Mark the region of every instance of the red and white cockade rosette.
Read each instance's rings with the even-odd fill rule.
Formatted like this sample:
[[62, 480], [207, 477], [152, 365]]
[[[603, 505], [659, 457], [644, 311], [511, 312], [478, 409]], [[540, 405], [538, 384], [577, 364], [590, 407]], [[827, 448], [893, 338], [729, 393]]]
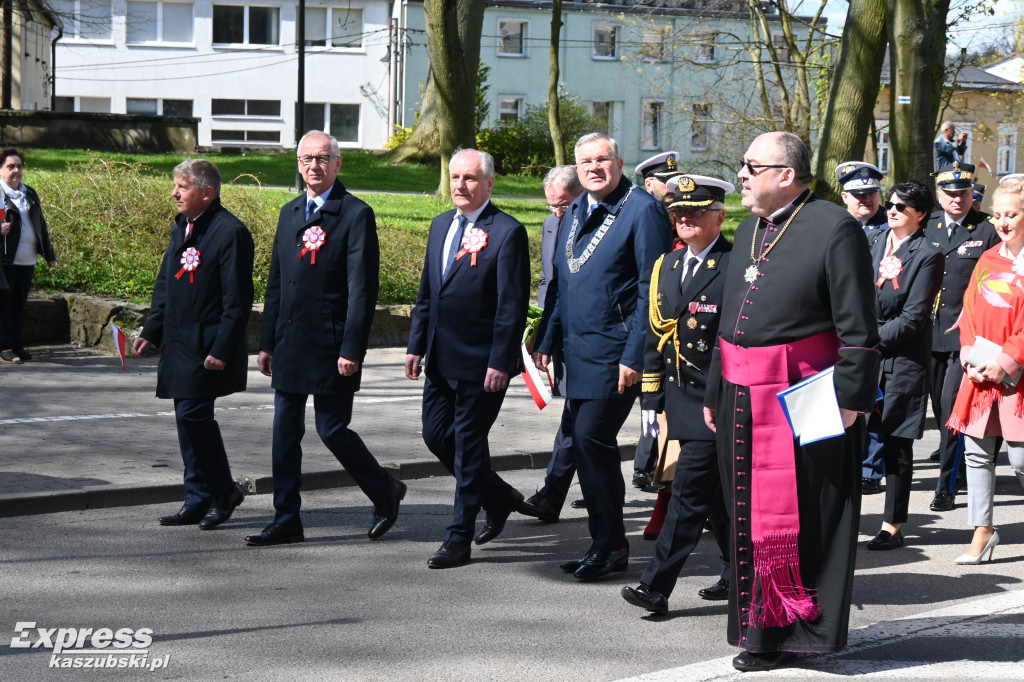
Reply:
[[313, 226], [304, 231], [303, 237], [303, 249], [299, 255], [300, 259], [304, 257], [307, 252], [311, 253], [311, 265], [315, 265], [316, 252], [324, 245], [326, 236], [321, 226]]
[[455, 258], [457, 260], [467, 253], [472, 254], [471, 261], [471, 266], [476, 266], [476, 254], [487, 246], [487, 242], [488, 234], [478, 227], [473, 227], [466, 230], [462, 239], [462, 247], [460, 251], [456, 253]]
[[200, 252], [194, 247], [189, 247], [183, 253], [180, 260], [182, 267], [174, 277], [179, 280], [185, 272], [189, 272], [189, 283], [193, 285], [194, 281], [193, 274], [200, 264]]
[[882, 259], [879, 265], [879, 278], [876, 282], [876, 286], [881, 287], [885, 280], [892, 280], [894, 289], [898, 290], [899, 286], [897, 276], [903, 272], [903, 265], [900, 259], [892, 255]]

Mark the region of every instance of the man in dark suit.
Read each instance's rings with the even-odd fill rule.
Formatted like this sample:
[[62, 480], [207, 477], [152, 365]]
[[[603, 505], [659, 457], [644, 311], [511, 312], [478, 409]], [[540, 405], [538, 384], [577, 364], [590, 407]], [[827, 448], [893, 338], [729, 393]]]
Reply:
[[718, 583], [697, 593], [704, 599], [720, 600], [729, 597], [729, 522], [724, 504], [715, 435], [703, 421], [704, 395], [718, 328], [724, 281], [732, 245], [720, 232], [725, 215], [724, 194], [736, 191], [732, 184], [715, 178], [690, 174], [673, 177], [666, 184], [675, 197], [669, 209], [678, 237], [687, 247], [666, 254], [656, 262], [652, 274], [652, 290], [658, 294], [650, 303], [642, 382], [643, 408], [666, 413], [667, 437], [679, 441], [680, 451], [675, 467], [666, 519], [658, 536], [654, 552], [637, 588], [623, 587], [621, 593], [625, 601], [658, 614], [668, 613], [668, 600], [688, 556], [696, 546], [709, 518], [720, 551], [723, 568]]
[[214, 410], [215, 398], [245, 390], [248, 356], [247, 327], [253, 301], [252, 281], [254, 246], [249, 229], [220, 204], [220, 174], [215, 165], [203, 159], [188, 159], [174, 168], [174, 196], [179, 210], [155, 284], [149, 316], [139, 337], [132, 342], [132, 354], [142, 358], [153, 346], [163, 346], [158, 368], [157, 397], [173, 399], [179, 444], [184, 466], [185, 501], [179, 512], [159, 518], [159, 524], [173, 526], [198, 524], [202, 530], [213, 529], [228, 519], [245, 495], [234, 482]]
[[940, 433], [939, 459], [940, 467], [935, 493], [929, 509], [939, 512], [951, 511], [955, 506], [955, 495], [964, 477], [962, 437], [945, 427], [964, 373], [960, 360], [960, 336], [953, 326], [958, 320], [962, 309], [964, 294], [975, 266], [982, 253], [1000, 242], [995, 230], [984, 214], [972, 209], [975, 166], [955, 161], [935, 173], [940, 210], [932, 214], [924, 235], [943, 252], [945, 263], [942, 284], [933, 312], [933, 336], [931, 354], [931, 398], [932, 408]]
[[592, 546], [581, 560], [563, 563], [561, 569], [586, 582], [627, 568], [629, 553], [623, 518], [624, 488], [617, 436], [639, 393], [647, 318], [647, 302], [651, 269], [656, 258], [671, 249], [665, 207], [622, 175], [623, 164], [616, 142], [603, 132], [582, 136], [575, 146], [577, 170], [586, 193], [573, 202], [558, 237], [566, 246], [558, 249], [533, 359], [539, 369], [546, 372], [554, 346], [560, 338], [566, 359], [567, 395], [570, 402], [573, 451], [590, 520]]
[[377, 540], [394, 525], [407, 486], [385, 472], [357, 434], [349, 428], [355, 391], [360, 388], [361, 364], [365, 356], [378, 293], [379, 248], [374, 213], [369, 206], [349, 193], [337, 177], [342, 162], [337, 140], [322, 131], [306, 132], [298, 144], [298, 168], [308, 189], [281, 209], [274, 243], [266, 293], [258, 365], [262, 374], [272, 377], [272, 387], [276, 390], [272, 458], [275, 518], [262, 532], [245, 537], [246, 544], [258, 546], [304, 541], [304, 531], [300, 518], [301, 448], [308, 395], [313, 394], [317, 434], [373, 504], [373, 520], [367, 537]]
[[[440, 549], [429, 558], [428, 567], [439, 569], [457, 567], [470, 561], [472, 539], [481, 545], [495, 538], [503, 529], [508, 516], [523, 502], [523, 496], [491, 470], [487, 438], [502, 404], [510, 377], [521, 367], [521, 346], [529, 302], [530, 268], [526, 228], [488, 201], [494, 184], [493, 158], [484, 152], [466, 149], [454, 152], [448, 165], [454, 209], [435, 218], [431, 224], [419, 291], [413, 313], [405, 367], [406, 377], [417, 380], [425, 358], [426, 370], [423, 399], [423, 436], [428, 448], [456, 478], [454, 514]], [[486, 522], [474, 539], [475, 521], [481, 507], [486, 511]]]
[[[542, 274], [538, 289], [538, 305], [543, 308], [557, 248], [557, 237], [560, 223], [570, 205], [583, 192], [574, 165], [552, 167], [543, 182], [544, 191], [552, 214], [543, 220], [541, 249], [542, 261]], [[572, 441], [561, 424], [554, 438], [551, 459], [548, 466], [543, 487], [525, 501], [519, 508], [520, 512], [549, 523], [557, 521], [576, 472], [576, 467], [572, 455]], [[552, 372], [554, 380], [553, 395], [564, 396], [565, 386], [565, 370], [562, 355], [558, 352], [552, 357]], [[569, 418], [569, 407], [567, 399], [563, 405], [562, 424]]]

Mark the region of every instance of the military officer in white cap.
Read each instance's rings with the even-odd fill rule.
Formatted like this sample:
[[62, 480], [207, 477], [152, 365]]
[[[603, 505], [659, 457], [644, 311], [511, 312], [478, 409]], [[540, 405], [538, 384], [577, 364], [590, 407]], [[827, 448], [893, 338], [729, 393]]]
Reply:
[[646, 190], [667, 208], [674, 201], [674, 193], [668, 189], [667, 183], [668, 179], [681, 173], [678, 169], [679, 151], [668, 151], [646, 159], [636, 166], [634, 174], [642, 176]]
[[835, 170], [838, 182], [841, 186], [841, 195], [849, 213], [863, 226], [865, 233], [869, 235], [875, 230], [880, 229], [887, 224], [886, 215], [880, 204], [881, 190], [880, 180], [885, 176], [876, 166], [862, 161], [848, 161], [838, 165]]

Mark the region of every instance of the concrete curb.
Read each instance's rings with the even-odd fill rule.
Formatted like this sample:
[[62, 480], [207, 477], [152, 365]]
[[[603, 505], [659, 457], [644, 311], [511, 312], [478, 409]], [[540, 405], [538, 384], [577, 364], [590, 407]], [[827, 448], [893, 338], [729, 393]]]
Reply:
[[[145, 485], [106, 485], [84, 490], [73, 490], [57, 492], [13, 494], [0, 498], [0, 518], [105, 508], [171, 503], [184, 499], [184, 489], [182, 483]], [[546, 468], [551, 455], [550, 451], [535, 453], [517, 453], [491, 456], [492, 466], [495, 471], [503, 471]], [[353, 486], [354, 482], [345, 470], [340, 467], [303, 472], [303, 491]], [[434, 477], [450, 476], [448, 471], [436, 460], [384, 465], [385, 469], [403, 481]], [[253, 495], [272, 494], [272, 476], [242, 476], [236, 480]], [[635, 453], [635, 444], [619, 446], [622, 461], [632, 461]]]

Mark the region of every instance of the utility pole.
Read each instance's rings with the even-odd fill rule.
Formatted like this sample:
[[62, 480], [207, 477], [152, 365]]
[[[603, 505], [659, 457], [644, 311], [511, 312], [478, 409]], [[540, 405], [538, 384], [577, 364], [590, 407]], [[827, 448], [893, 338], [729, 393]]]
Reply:
[[0, 108], [7, 110], [12, 109], [12, 81], [13, 65], [12, 58], [13, 0], [3, 0], [2, 19], [3, 26], [2, 53], [2, 67], [2, 76], [0, 86]]
[[[298, 58], [298, 69], [297, 80], [298, 84], [297, 101], [295, 116], [295, 140], [297, 145], [299, 140], [304, 133], [305, 125], [304, 119], [305, 91], [305, 0], [299, 0], [296, 27], [296, 46]], [[296, 165], [296, 186], [298, 192], [303, 190], [303, 181]], [[12, 0], [5, 0], [6, 3]]]

